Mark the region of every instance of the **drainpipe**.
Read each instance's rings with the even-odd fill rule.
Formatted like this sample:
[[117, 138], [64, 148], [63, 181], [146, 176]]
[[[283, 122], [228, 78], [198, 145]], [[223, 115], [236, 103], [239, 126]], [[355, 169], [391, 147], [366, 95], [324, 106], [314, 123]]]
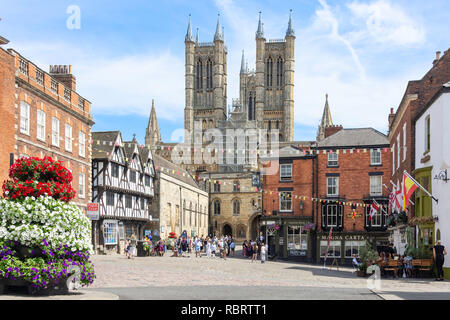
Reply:
[[182, 205], [182, 190], [181, 186], [179, 186], [180, 198], [180, 206], [179, 204], [180, 212], [180, 236], [183, 230], [183, 211], [184, 209]]

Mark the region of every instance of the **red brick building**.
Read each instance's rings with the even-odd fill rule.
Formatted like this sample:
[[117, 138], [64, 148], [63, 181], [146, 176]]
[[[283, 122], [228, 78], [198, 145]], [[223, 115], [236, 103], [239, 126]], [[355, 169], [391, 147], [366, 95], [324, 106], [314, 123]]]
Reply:
[[[403, 172], [405, 170], [414, 176], [415, 162], [415, 133], [414, 120], [418, 113], [420, 113], [430, 100], [442, 86], [450, 80], [450, 54], [448, 49], [442, 56], [440, 52], [436, 52], [436, 58], [433, 62], [432, 68], [419, 80], [409, 81], [403, 97], [396, 111], [392, 107], [389, 116], [389, 132], [388, 137], [392, 154], [390, 173], [392, 182], [399, 186], [401, 185]], [[399, 253], [403, 253], [406, 246], [406, 236], [407, 224], [398, 224], [394, 227], [390, 228], [391, 236]], [[411, 232], [413, 237], [417, 235], [421, 239], [421, 233], [425, 232], [424, 237], [434, 239], [434, 235], [429, 233], [433, 231], [433, 226], [427, 225], [421, 230], [420, 226]], [[420, 180], [424, 182], [426, 188], [431, 186], [431, 168], [429, 171], [421, 170], [420, 176]], [[408, 219], [413, 218], [417, 209], [411, 202], [407, 207]]]
[[50, 73], [46, 72], [11, 48], [6, 51], [2, 49], [0, 53], [0, 105], [2, 113], [2, 122], [0, 128], [2, 139], [0, 153], [2, 158], [0, 172], [4, 181], [7, 176], [7, 172], [10, 164], [10, 155], [15, 160], [22, 156], [35, 156], [40, 157], [49, 156], [60, 161], [72, 172], [73, 178], [72, 184], [77, 193], [73, 203], [85, 208], [91, 197], [91, 128], [93, 124], [91, 112], [91, 103], [76, 92], [76, 80], [71, 71], [71, 66], [50, 66]]
[[[0, 140], [0, 183], [1, 183], [8, 178], [10, 159], [10, 154], [13, 153], [15, 143], [13, 126], [15, 113], [14, 108], [15, 98], [14, 94], [15, 90], [15, 58], [8, 52], [0, 47], [0, 112], [1, 116], [0, 129], [0, 136], [2, 137]], [[0, 36], [0, 45], [4, 45], [10, 42]]]
[[315, 202], [316, 206], [316, 215], [314, 221], [317, 225], [316, 241], [316, 262], [322, 261], [328, 246], [329, 229], [333, 228], [332, 237], [328, 254], [329, 264], [335, 257], [339, 264], [347, 264], [351, 262], [352, 254], [359, 254], [359, 249], [368, 239], [379, 250], [388, 245], [388, 236], [386, 224], [386, 214], [380, 209], [369, 221], [370, 206], [374, 200], [387, 212], [388, 202], [388, 191], [382, 184], [389, 185], [391, 162], [391, 155], [387, 136], [371, 128], [349, 129], [332, 130], [333, 134], [318, 142], [314, 151], [317, 156], [317, 180], [318, 190]]
[[268, 245], [270, 256], [275, 255], [280, 257], [308, 261], [313, 261], [313, 250], [312, 225], [316, 216], [315, 207], [311, 199], [316, 193], [317, 186], [316, 181], [317, 163], [315, 156], [292, 146], [288, 146], [281, 149], [278, 157], [267, 162], [264, 167], [271, 167], [277, 169], [274, 174], [263, 175], [263, 214], [260, 220], [260, 230], [264, 235]]

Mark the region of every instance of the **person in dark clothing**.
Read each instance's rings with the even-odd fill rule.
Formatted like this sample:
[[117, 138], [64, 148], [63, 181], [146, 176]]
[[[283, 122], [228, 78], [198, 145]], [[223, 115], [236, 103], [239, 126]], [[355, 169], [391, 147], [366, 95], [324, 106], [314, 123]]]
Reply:
[[433, 255], [437, 269], [437, 276], [436, 281], [443, 281], [444, 279], [443, 267], [444, 261], [444, 257], [447, 253], [445, 247], [441, 245], [441, 241], [437, 240], [435, 245], [433, 249]]
[[386, 255], [388, 259], [394, 259], [394, 256], [396, 252], [394, 249], [394, 247], [393, 243], [390, 243], [389, 247], [386, 250]]

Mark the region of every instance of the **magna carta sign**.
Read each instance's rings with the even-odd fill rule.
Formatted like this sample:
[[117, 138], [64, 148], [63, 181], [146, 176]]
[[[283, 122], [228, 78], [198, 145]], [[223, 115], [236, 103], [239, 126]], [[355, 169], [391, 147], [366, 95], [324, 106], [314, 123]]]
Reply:
[[99, 220], [99, 204], [97, 203], [88, 203], [87, 206], [86, 216], [92, 220]]
[[[366, 240], [367, 238], [366, 236], [362, 235], [345, 234], [343, 235], [338, 234], [336, 235], [333, 234], [331, 238], [331, 241], [336, 240], [352, 240], [356, 241], [361, 240]], [[326, 234], [322, 235], [321, 236], [321, 240], [328, 240], [328, 235]]]

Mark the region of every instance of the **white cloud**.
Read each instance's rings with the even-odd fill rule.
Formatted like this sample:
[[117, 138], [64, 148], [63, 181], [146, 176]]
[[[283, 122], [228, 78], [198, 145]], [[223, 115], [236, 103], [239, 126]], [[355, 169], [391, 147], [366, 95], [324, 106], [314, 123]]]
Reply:
[[356, 21], [362, 21], [365, 23], [366, 31], [370, 37], [369, 41], [393, 45], [409, 45], [420, 44], [425, 41], [425, 29], [416, 19], [409, 17], [401, 7], [391, 4], [390, 1], [382, 0], [378, 0], [368, 4], [355, 1], [347, 5], [354, 17]]
[[151, 102], [154, 98], [158, 117], [174, 121], [183, 121], [184, 115], [184, 62], [183, 55], [175, 55], [168, 51], [145, 52], [140, 54], [129, 55], [114, 57], [108, 57], [108, 53], [90, 52], [88, 48], [81, 48], [65, 43], [44, 44], [40, 43], [14, 44], [12, 47], [43, 69], [47, 71], [50, 64], [72, 64], [77, 83], [77, 90], [82, 96], [91, 101], [94, 114], [127, 114], [132, 113], [146, 116], [150, 115]]

